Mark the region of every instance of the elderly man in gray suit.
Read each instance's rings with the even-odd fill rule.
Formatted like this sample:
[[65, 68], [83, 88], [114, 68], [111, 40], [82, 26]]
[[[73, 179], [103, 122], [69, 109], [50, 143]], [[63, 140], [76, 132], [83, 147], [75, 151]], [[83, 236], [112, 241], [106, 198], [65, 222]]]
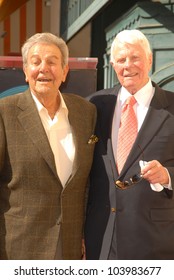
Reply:
[[28, 260], [37, 259], [82, 259], [82, 247], [86, 184], [92, 161], [95, 142], [93, 132], [95, 125], [96, 113], [95, 106], [82, 98], [73, 94], [61, 94], [59, 90], [61, 83], [65, 81], [68, 70], [68, 49], [64, 41], [51, 33], [38, 33], [27, 40], [22, 47], [23, 65], [26, 80], [29, 84], [29, 88], [26, 92], [7, 97], [0, 100], [0, 259], [7, 259], [11, 260], [24, 259]]

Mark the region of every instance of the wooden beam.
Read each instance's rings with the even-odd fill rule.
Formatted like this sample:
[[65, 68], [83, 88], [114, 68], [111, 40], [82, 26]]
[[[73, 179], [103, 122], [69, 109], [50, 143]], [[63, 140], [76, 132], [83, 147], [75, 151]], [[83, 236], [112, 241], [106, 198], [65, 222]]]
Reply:
[[26, 3], [28, 1], [30, 0], [16, 0], [18, 1], [14, 0], [13, 1], [11, 0], [0, 0], [0, 21], [4, 20], [6, 18], [16, 10]]

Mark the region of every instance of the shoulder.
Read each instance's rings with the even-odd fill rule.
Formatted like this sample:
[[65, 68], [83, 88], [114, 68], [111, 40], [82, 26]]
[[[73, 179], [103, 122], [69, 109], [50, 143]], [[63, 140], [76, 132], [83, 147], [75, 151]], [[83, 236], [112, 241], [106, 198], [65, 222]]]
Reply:
[[152, 84], [155, 89], [157, 92], [165, 94], [174, 96], [174, 92], [172, 91], [167, 90], [162, 88], [156, 83], [152, 81]]
[[162, 99], [171, 100], [173, 101], [174, 99], [174, 92], [161, 88], [159, 85], [153, 82], [152, 83], [153, 87], [154, 85], [156, 95], [157, 95], [159, 99], [160, 96], [160, 100], [161, 98], [164, 103], [164, 100]]
[[18, 99], [21, 94], [22, 93], [18, 93], [13, 95], [12, 95], [0, 98], [0, 104], [10, 103], [14, 103], [16, 99], [17, 100]]
[[96, 106], [94, 105], [84, 98], [76, 94], [64, 93], [62, 96], [70, 113], [71, 117], [75, 118], [77, 119], [79, 123], [83, 124], [82, 126], [86, 127], [94, 128], [96, 122], [97, 114]]
[[85, 98], [75, 94], [69, 93], [63, 93], [62, 96], [65, 102], [69, 107], [69, 105], [73, 106], [77, 106], [78, 108], [83, 110], [84, 109], [95, 110], [95, 106], [86, 99]]
[[111, 98], [111, 99], [116, 97], [120, 88], [120, 85], [117, 86], [112, 88], [107, 89], [103, 89], [96, 92], [88, 96], [87, 99], [88, 100], [95, 103], [96, 101], [107, 100]]
[[162, 88], [157, 84], [153, 82], [152, 83], [153, 87], [155, 88], [155, 92], [150, 105], [151, 105], [151, 107], [158, 109], [164, 108], [164, 109], [173, 113], [174, 111], [174, 92], [166, 90]]
[[3, 104], [10, 104], [8, 105], [12, 104], [16, 104], [18, 101], [18, 100], [22, 98], [23, 100], [23, 98], [25, 99], [28, 94], [29, 97], [30, 93], [29, 95], [29, 90], [24, 91], [26, 92], [14, 93], [16, 94], [8, 96], [1, 98], [0, 99], [0, 105]]
[[75, 94], [65, 93], [66, 94], [62, 94], [62, 96], [65, 102], [68, 109], [72, 114], [73, 112], [74, 118], [75, 116], [79, 119], [83, 119], [86, 123], [86, 121], [92, 120], [92, 122], [95, 122], [97, 117], [97, 111], [96, 106], [84, 98], [80, 96]]
[[10, 96], [4, 97], [0, 99], [0, 113], [5, 116], [12, 115], [13, 115], [26, 108], [30, 106], [33, 106], [34, 103], [30, 93], [27, 89], [27, 91], [20, 93], [15, 94]]
[[23, 93], [18, 93], [20, 94], [16, 94], [9, 96], [1, 98], [0, 99], [0, 110], [1, 114], [10, 115], [12, 115], [15, 111], [17, 107], [17, 105], [19, 101], [19, 99], [22, 94]]
[[120, 88], [120, 86], [116, 86], [116, 87], [108, 89], [104, 89], [96, 92], [87, 97], [87, 101], [88, 100], [92, 103], [97, 107], [97, 111], [105, 107], [106, 106], [110, 108], [112, 107], [112, 104], [115, 104], [117, 97], [118, 92]]

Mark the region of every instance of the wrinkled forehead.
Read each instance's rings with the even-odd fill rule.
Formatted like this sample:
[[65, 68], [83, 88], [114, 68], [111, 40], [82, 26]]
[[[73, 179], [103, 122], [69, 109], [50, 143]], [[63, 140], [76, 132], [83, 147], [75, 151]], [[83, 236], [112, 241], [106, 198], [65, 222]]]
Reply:
[[133, 54], [138, 54], [142, 55], [147, 54], [146, 50], [145, 49], [141, 44], [135, 43], [129, 44], [131, 43], [123, 42], [124, 43], [120, 42], [118, 42], [120, 43], [116, 44], [112, 51], [113, 55], [113, 56], [117, 56], [119, 53], [119, 55], [123, 54], [125, 55], [129, 55], [135, 53]]
[[33, 45], [29, 50], [27, 57], [27, 60], [28, 64], [31, 60], [35, 59], [44, 60], [53, 59], [59, 61], [59, 59], [62, 63], [62, 55], [58, 47], [53, 44], [52, 45], [48, 44], [42, 44], [38, 43], [38, 44]]
[[151, 55], [145, 47], [145, 46], [138, 41], [129, 43], [127, 42], [120, 42], [119, 40], [119, 42], [113, 45], [111, 51], [111, 59], [112, 61], [115, 60], [116, 57], [124, 56], [143, 56], [147, 58], [149, 58]]
[[56, 45], [52, 44], [44, 43], [38, 43], [34, 44], [30, 49], [29, 48], [28, 55], [39, 54], [37, 55], [42, 54], [46, 54], [46, 53], [55, 55], [60, 56], [61, 54], [60, 50], [59, 49]]

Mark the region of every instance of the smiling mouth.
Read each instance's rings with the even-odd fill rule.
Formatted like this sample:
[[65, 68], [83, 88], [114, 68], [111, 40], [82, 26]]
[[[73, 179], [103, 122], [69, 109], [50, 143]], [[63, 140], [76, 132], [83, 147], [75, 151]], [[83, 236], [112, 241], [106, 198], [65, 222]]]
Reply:
[[123, 76], [126, 78], [131, 78], [136, 76], [137, 74], [135, 72], [134, 74], [129, 74]]
[[48, 82], [51, 82], [51, 79], [39, 79], [36, 81], [46, 83]]

